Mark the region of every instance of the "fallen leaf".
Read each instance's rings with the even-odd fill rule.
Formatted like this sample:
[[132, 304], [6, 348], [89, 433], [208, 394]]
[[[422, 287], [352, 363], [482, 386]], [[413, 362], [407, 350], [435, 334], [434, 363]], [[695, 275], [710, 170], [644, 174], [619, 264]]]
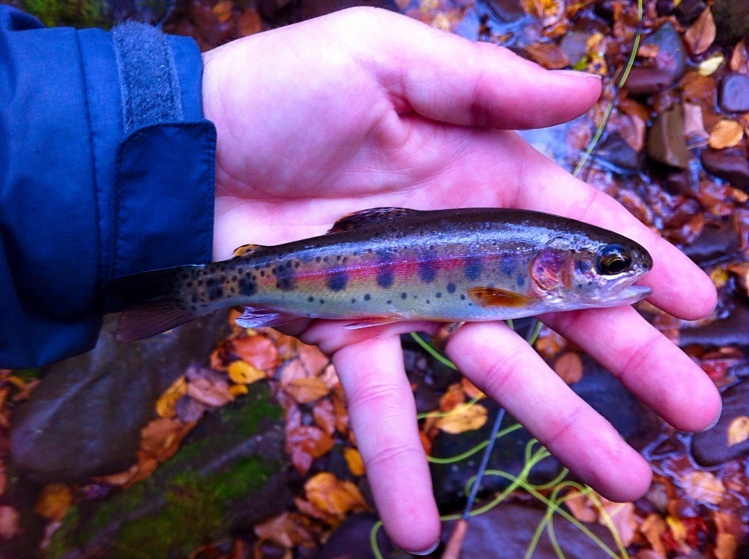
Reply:
[[317, 376], [321, 375], [330, 362], [330, 358], [326, 355], [316, 346], [304, 344], [300, 344], [298, 350], [299, 359], [309, 374], [313, 376]]
[[477, 429], [483, 426], [487, 420], [487, 409], [479, 404], [469, 404], [465, 403], [457, 406], [445, 415], [437, 419], [436, 424], [437, 428], [445, 432], [452, 434], [457, 434]]
[[639, 525], [639, 530], [650, 544], [654, 551], [656, 551], [660, 557], [666, 557], [666, 550], [662, 540], [662, 537], [668, 529], [666, 522], [656, 513], [652, 513]]
[[688, 28], [684, 34], [684, 39], [689, 49], [692, 54], [702, 54], [711, 46], [715, 39], [716, 35], [716, 26], [710, 8], [706, 8], [693, 24]]
[[721, 53], [717, 53], [709, 57], [699, 64], [698, 71], [701, 75], [705, 76], [709, 76], [716, 72], [723, 62], [724, 62], [725, 58]]
[[708, 141], [709, 146], [715, 149], [722, 149], [736, 146], [742, 140], [744, 132], [742, 125], [738, 122], [726, 119], [722, 119], [711, 129]]
[[724, 485], [716, 476], [709, 472], [699, 471], [693, 471], [688, 473], [680, 479], [681, 485], [685, 492], [694, 500], [700, 502], [715, 505], [719, 504], [723, 498], [725, 491]]
[[554, 371], [568, 384], [572, 384], [581, 380], [583, 375], [583, 364], [578, 352], [568, 352], [558, 357], [554, 364]]
[[331, 515], [341, 518], [347, 513], [370, 510], [360, 491], [352, 482], [340, 480], [328, 472], [321, 472], [309, 479], [304, 486], [306, 499], [323, 511]]
[[209, 369], [193, 366], [189, 367], [185, 375], [187, 380], [187, 389], [186, 393], [195, 400], [210, 407], [219, 407], [235, 399], [229, 391], [229, 384], [223, 376]]
[[461, 386], [464, 393], [467, 398], [472, 399], [476, 398], [481, 399], [486, 398], [485, 394], [468, 379], [465, 377], [461, 377]]
[[598, 513], [591, 500], [583, 493], [574, 489], [567, 496], [565, 494], [564, 503], [575, 518], [581, 522], [588, 523], [595, 522], [598, 518]]
[[727, 444], [729, 447], [743, 442], [749, 439], [749, 417], [745, 416], [739, 416], [732, 420], [728, 428], [727, 438], [728, 438]]
[[686, 525], [678, 518], [671, 516], [667, 516], [665, 520], [673, 538], [677, 543], [682, 544], [686, 542], [687, 537], [688, 533]]
[[301, 515], [287, 511], [277, 516], [255, 525], [254, 528], [255, 533], [259, 538], [275, 543], [284, 548], [292, 548], [300, 544], [312, 541], [312, 536], [306, 528], [304, 519]]
[[330, 435], [334, 434], [336, 427], [336, 423], [335, 408], [332, 402], [328, 397], [317, 402], [312, 409], [312, 414], [316, 424], [325, 432]]
[[60, 521], [66, 514], [73, 502], [74, 495], [70, 487], [64, 484], [49, 484], [44, 486], [35, 504], [34, 511], [45, 519], [55, 521]]
[[7, 540], [10, 540], [22, 533], [20, 526], [20, 516], [18, 512], [14, 507], [7, 505], [2, 505], [0, 508], [0, 538]]
[[605, 526], [610, 526], [610, 521], [623, 544], [628, 547], [632, 542], [638, 525], [635, 515], [635, 510], [634, 503], [629, 502], [623, 503], [618, 503], [602, 499], [601, 500], [604, 511], [600, 516], [599, 523]]
[[320, 399], [329, 394], [330, 389], [320, 377], [305, 377], [298, 378], [288, 383], [282, 384], [282, 389], [294, 398], [297, 403], [302, 404], [310, 403]]
[[742, 262], [740, 263], [732, 263], [727, 266], [727, 271], [734, 275], [739, 285], [745, 296], [749, 295], [749, 262]]
[[463, 388], [462, 383], [454, 383], [448, 387], [444, 394], [440, 397], [439, 404], [439, 410], [446, 412], [454, 409], [465, 402], [465, 394]]
[[738, 543], [736, 536], [732, 534], [718, 533], [716, 537], [716, 541], [714, 553], [716, 559], [735, 559], [737, 555]]
[[329, 435], [317, 427], [311, 426], [300, 426], [287, 430], [286, 443], [286, 448], [294, 466], [301, 475], [305, 475], [314, 460], [321, 457], [331, 450], [334, 445], [334, 439]]
[[365, 474], [365, 467], [360, 452], [354, 448], [346, 447], [344, 450], [344, 456], [351, 474], [355, 476], [361, 476]]
[[273, 374], [280, 363], [279, 353], [274, 343], [268, 336], [260, 334], [239, 337], [233, 340], [233, 346], [232, 351], [237, 357], [269, 375]]
[[749, 57], [746, 49], [744, 40], [739, 40], [733, 50], [729, 63], [730, 69], [734, 72], [749, 74]]
[[194, 426], [194, 424], [186, 423], [175, 419], [161, 418], [157, 418], [152, 421], [143, 428], [141, 432], [141, 443], [140, 447], [142, 452], [153, 457], [160, 462], [162, 462], [174, 454], [179, 447], [179, 443]]
[[157, 413], [160, 417], [169, 418], [175, 417], [177, 401], [187, 392], [187, 385], [184, 375], [177, 378], [168, 389], [162, 393], [156, 403], [156, 409]]
[[226, 23], [231, 17], [232, 13], [233, 3], [229, 0], [220, 0], [212, 7], [211, 11], [220, 23]]
[[227, 369], [227, 373], [229, 377], [234, 383], [246, 385], [253, 383], [259, 380], [267, 378], [267, 376], [265, 372], [246, 362], [247, 361], [237, 360], [230, 363]]
[[254, 10], [250, 9], [246, 9], [239, 15], [237, 22], [237, 28], [239, 36], [242, 37], [257, 33], [262, 31], [262, 21], [258, 13]]
[[535, 43], [524, 47], [533, 61], [547, 69], [553, 70], [565, 68], [571, 65], [569, 59], [563, 50], [555, 43]]
[[704, 126], [701, 106], [699, 104], [691, 103], [683, 103], [684, 121], [684, 136], [689, 139], [701, 141], [707, 140], [709, 136]]

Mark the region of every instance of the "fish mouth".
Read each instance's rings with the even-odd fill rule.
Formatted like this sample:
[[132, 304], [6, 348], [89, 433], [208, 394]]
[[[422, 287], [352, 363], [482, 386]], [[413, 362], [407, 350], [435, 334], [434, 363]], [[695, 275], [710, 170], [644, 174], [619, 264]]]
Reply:
[[614, 298], [622, 305], [633, 304], [642, 300], [649, 296], [654, 291], [650, 287], [639, 285], [630, 285], [619, 291]]

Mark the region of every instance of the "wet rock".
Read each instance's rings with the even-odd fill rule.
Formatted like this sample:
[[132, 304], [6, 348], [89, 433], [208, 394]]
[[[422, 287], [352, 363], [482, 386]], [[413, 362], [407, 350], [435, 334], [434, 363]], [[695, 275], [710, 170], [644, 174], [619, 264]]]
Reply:
[[14, 413], [10, 435], [12, 459], [22, 474], [40, 483], [62, 482], [83, 483], [93, 476], [110, 474], [126, 470], [135, 460], [142, 427], [155, 416], [154, 403], [158, 396], [192, 363], [206, 360], [218, 340], [226, 334], [228, 329], [226, 313], [217, 313], [166, 333], [140, 342], [126, 343], [115, 340], [113, 318], [108, 319], [95, 349], [88, 353], [56, 364], [46, 370], [44, 380], [35, 391], [31, 400]]
[[653, 160], [664, 165], [680, 169], [685, 169], [689, 166], [690, 154], [684, 136], [684, 121], [682, 107], [677, 105], [668, 111], [658, 116], [652, 126], [648, 134], [646, 150], [649, 157]]
[[705, 169], [710, 173], [729, 182], [733, 186], [749, 192], [749, 161], [746, 154], [737, 149], [730, 149], [718, 150], [706, 149], [701, 155], [701, 162]]
[[573, 66], [579, 61], [587, 55], [587, 43], [589, 35], [588, 33], [576, 31], [572, 31], [565, 34], [562, 38], [560, 46], [572, 65]]
[[711, 322], [702, 327], [682, 329], [679, 336], [679, 345], [683, 347], [696, 344], [711, 347], [736, 346], [749, 346], [749, 305], [736, 298], [736, 305], [729, 315], [724, 319]]
[[745, 36], [749, 33], [749, 3], [745, 0], [715, 0], [711, 7], [717, 30], [716, 37], [718, 37], [721, 43], [734, 45], [735, 41]]
[[231, 532], [251, 530], [251, 526], [282, 512], [293, 502], [284, 467], [283, 411], [273, 400], [266, 385], [255, 384], [251, 389], [251, 393], [212, 413], [183, 443], [177, 454], [168, 460], [148, 479], [122, 492], [100, 500], [83, 501], [71, 509], [50, 542], [48, 557], [71, 559], [98, 556], [115, 559], [132, 557], [133, 550], [147, 550], [148, 557], [186, 557], [203, 543], [227, 538]]
[[653, 33], [643, 40], [643, 45], [654, 45], [658, 47], [658, 53], [655, 58], [653, 67], [633, 68], [626, 82], [626, 88], [633, 94], [648, 94], [663, 91], [682, 77], [686, 70], [688, 56], [684, 45], [678, 33], [670, 21], [667, 21]]
[[682, 25], [688, 26], [696, 20], [703, 12], [707, 6], [703, 0], [683, 0], [674, 10], [674, 14]]
[[739, 240], [735, 230], [730, 222], [720, 223], [716, 222], [707, 224], [697, 239], [685, 248], [685, 253], [694, 261], [699, 264], [707, 263], [734, 253], [739, 249]]
[[[498, 506], [483, 514], [471, 518], [466, 538], [462, 548], [462, 557], [469, 558], [500, 559], [513, 559], [530, 556], [527, 552], [537, 529], [544, 521], [546, 510], [522, 505], [513, 504]], [[592, 558], [606, 556], [596, 542], [569, 521], [558, 515], [552, 515], [553, 532], [563, 554], [558, 554], [549, 538], [549, 531], [544, 529], [532, 555], [533, 559], [555, 559], [559, 557]], [[617, 550], [615, 541], [610, 531], [602, 525], [594, 524], [585, 524], [586, 528], [612, 550]], [[443, 528], [442, 542], [447, 542], [455, 522], [447, 522]]]
[[624, 171], [638, 171], [642, 169], [643, 165], [643, 159], [642, 155], [629, 145], [618, 133], [614, 132], [606, 137], [606, 139], [601, 143], [596, 156], [619, 170]]
[[716, 426], [709, 430], [696, 434], [692, 437], [691, 452], [696, 462], [702, 466], [709, 467], [721, 464], [738, 457], [745, 456], [749, 453], [749, 439], [729, 447], [728, 442], [728, 428], [736, 418], [749, 415], [749, 380], [745, 379], [737, 384], [727, 389], [722, 393], [723, 407], [720, 419]]
[[[583, 356], [584, 372], [581, 382], [570, 385], [572, 389], [599, 413], [607, 418], [623, 437], [635, 448], [641, 449], [658, 435], [660, 421], [655, 414], [635, 398], [619, 381], [593, 360]], [[431, 464], [433, 483], [438, 505], [449, 508], [461, 505], [465, 498], [464, 488], [469, 478], [475, 474], [481, 459], [481, 452], [461, 462], [447, 465]], [[505, 471], [514, 476], [518, 475], [525, 465], [525, 453], [528, 442], [535, 437], [523, 428], [497, 440], [488, 468]], [[440, 433], [435, 440], [432, 455], [441, 458], [457, 455], [470, 449], [488, 438], [498, 406], [489, 400], [480, 403], [488, 408], [490, 419], [482, 429], [455, 435]], [[560, 473], [562, 466], [554, 457], [542, 460], [532, 471], [529, 479], [530, 483], [537, 484], [549, 481]], [[484, 479], [482, 490], [489, 492], [504, 489], [509, 483], [506, 479], [492, 476]], [[510, 425], [516, 421], [508, 416], [503, 423], [503, 428]]]
[[[373, 514], [355, 514], [348, 518], [334, 531], [320, 551], [317, 559], [376, 559], [370, 541], [370, 533], [378, 518]], [[393, 548], [384, 531], [380, 529], [377, 535], [378, 546], [381, 553], [388, 557]]]
[[730, 73], [721, 80], [719, 88], [719, 104], [722, 110], [728, 112], [744, 112], [749, 111], [749, 76], [738, 73]]

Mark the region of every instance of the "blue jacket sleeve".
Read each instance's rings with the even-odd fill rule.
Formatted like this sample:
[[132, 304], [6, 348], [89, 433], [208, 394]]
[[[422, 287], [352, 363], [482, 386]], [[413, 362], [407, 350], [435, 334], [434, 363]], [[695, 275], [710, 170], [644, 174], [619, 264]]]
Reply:
[[145, 270], [207, 261], [211, 259], [215, 133], [212, 124], [203, 120], [201, 104], [201, 58], [195, 43], [188, 38], [168, 37], [145, 25], [129, 24], [110, 33], [101, 30], [45, 29], [34, 19], [8, 6], [0, 6], [0, 368], [36, 367], [85, 351], [94, 346], [105, 308], [101, 285], [108, 279]]

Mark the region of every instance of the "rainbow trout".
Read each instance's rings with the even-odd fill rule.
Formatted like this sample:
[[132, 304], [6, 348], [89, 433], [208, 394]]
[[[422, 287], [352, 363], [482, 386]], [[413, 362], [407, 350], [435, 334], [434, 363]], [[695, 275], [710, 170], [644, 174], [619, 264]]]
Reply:
[[652, 258], [642, 246], [616, 233], [570, 219], [529, 211], [481, 208], [423, 211], [398, 208], [376, 208], [352, 214], [339, 220], [326, 235], [273, 246], [246, 245], [237, 250], [232, 260], [147, 272], [114, 280], [107, 288], [125, 307], [118, 326], [118, 338], [126, 340], [144, 339], [227, 306], [242, 306], [245, 312], [236, 321], [242, 327], [277, 326], [301, 317], [345, 320], [348, 327], [361, 327], [403, 320], [424, 320], [444, 322], [483, 321], [524, 317], [547, 312], [626, 305], [641, 300], [651, 293], [651, 288], [632, 284], [652, 267]]

